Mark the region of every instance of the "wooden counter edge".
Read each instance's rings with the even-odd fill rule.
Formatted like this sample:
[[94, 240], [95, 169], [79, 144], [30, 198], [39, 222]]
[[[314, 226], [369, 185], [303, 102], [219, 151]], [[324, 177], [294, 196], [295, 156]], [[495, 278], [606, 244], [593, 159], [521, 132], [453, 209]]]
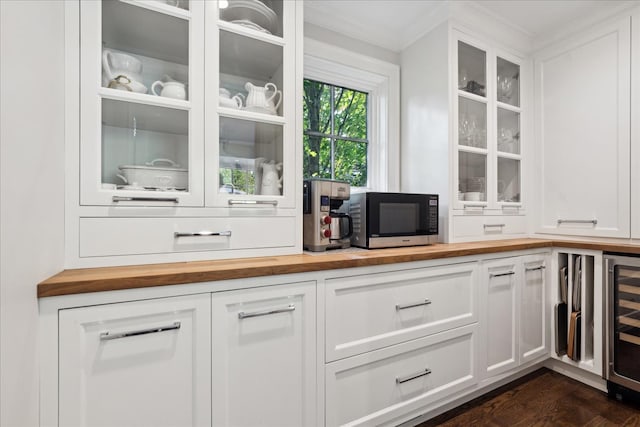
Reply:
[[264, 258], [247, 258], [243, 260], [235, 260], [234, 265], [241, 261], [251, 266], [235, 269], [223, 260], [136, 266], [112, 267], [66, 270], [38, 284], [37, 291], [38, 298], [75, 294], [183, 284], [319, 271], [420, 261], [522, 250], [548, 247], [552, 247], [552, 241], [543, 239], [515, 239], [508, 240], [446, 244], [415, 248], [396, 248], [363, 252], [311, 255], [307, 254], [271, 257], [275, 261], [267, 265], [258, 265]]

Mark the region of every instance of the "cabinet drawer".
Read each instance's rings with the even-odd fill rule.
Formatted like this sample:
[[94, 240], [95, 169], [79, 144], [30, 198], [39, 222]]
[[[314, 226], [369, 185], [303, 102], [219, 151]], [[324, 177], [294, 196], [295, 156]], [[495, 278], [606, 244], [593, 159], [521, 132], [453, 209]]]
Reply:
[[331, 361], [432, 334], [476, 321], [477, 286], [476, 281], [476, 262], [453, 265], [331, 279], [326, 281], [326, 311], [331, 314], [326, 318], [326, 360]]
[[[232, 218], [80, 218], [80, 256], [85, 257], [142, 254], [155, 254], [179, 252], [202, 251], [233, 250], [255, 248], [269, 248], [295, 246], [296, 230], [294, 217], [284, 217], [258, 218], [250, 217]], [[210, 232], [231, 232], [231, 236], [208, 236], [176, 237], [174, 233], [195, 233], [203, 231]]]
[[498, 216], [476, 215], [464, 215], [460, 216], [453, 216], [452, 221], [454, 239], [483, 238], [500, 238], [504, 236], [522, 235], [526, 234], [527, 230], [526, 217], [521, 215], [508, 215]]
[[441, 398], [469, 387], [477, 382], [473, 355], [475, 344], [476, 324], [474, 324], [416, 340], [328, 364], [326, 368], [326, 422], [327, 426], [344, 425], [370, 425], [395, 424], [398, 417], [424, 407]]

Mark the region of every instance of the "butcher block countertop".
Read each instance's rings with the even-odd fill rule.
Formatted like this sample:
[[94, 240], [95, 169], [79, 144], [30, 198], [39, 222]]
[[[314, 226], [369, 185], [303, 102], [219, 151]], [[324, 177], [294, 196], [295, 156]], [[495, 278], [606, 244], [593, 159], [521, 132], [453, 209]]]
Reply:
[[526, 238], [518, 239], [431, 245], [426, 246], [369, 250], [352, 249], [333, 252], [267, 257], [143, 265], [116, 267], [108, 267], [66, 270], [38, 284], [38, 298], [75, 294], [202, 282], [329, 270], [466, 256], [550, 247], [560, 247], [640, 254], [640, 246], [623, 244]]

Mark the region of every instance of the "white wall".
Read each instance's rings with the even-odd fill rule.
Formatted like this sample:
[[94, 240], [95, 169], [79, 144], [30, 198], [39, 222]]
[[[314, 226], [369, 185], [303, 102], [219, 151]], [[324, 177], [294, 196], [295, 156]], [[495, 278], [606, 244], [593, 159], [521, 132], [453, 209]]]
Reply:
[[34, 426], [38, 424], [38, 311], [36, 288], [38, 282], [62, 270], [64, 259], [64, 9], [62, 1], [19, 1], [0, 0], [0, 7], [0, 254], [0, 425], [10, 427]]
[[367, 56], [398, 65], [400, 64], [400, 54], [396, 52], [346, 36], [342, 34], [305, 22], [304, 25], [304, 37], [312, 39], [348, 50]]

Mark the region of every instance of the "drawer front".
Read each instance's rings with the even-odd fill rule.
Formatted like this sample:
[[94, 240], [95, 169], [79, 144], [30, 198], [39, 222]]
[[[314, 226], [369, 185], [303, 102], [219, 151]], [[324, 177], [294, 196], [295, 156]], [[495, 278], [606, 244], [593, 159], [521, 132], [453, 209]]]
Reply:
[[477, 279], [477, 263], [465, 263], [457, 265], [417, 269], [386, 273], [364, 275], [326, 280], [325, 288], [327, 317], [326, 322], [326, 360], [331, 361], [377, 349], [471, 323], [476, 321]]
[[469, 387], [477, 382], [473, 355], [475, 346], [476, 324], [449, 331], [328, 364], [326, 368], [326, 422], [327, 426], [346, 425], [368, 425], [397, 424], [393, 421], [408, 413], [425, 407], [441, 398]]
[[[155, 254], [196, 251], [208, 251], [284, 247], [295, 246], [296, 236], [295, 217], [282, 217], [260, 218], [249, 217], [235, 218], [80, 218], [80, 256], [85, 257], [142, 254]], [[176, 237], [175, 233], [195, 233], [204, 232], [224, 233], [231, 232], [231, 236], [209, 235]]]
[[502, 215], [498, 216], [478, 215], [465, 215], [461, 216], [453, 216], [452, 221], [454, 239], [483, 238], [489, 239], [493, 238], [499, 238], [526, 234], [527, 228], [526, 217], [521, 215]]

